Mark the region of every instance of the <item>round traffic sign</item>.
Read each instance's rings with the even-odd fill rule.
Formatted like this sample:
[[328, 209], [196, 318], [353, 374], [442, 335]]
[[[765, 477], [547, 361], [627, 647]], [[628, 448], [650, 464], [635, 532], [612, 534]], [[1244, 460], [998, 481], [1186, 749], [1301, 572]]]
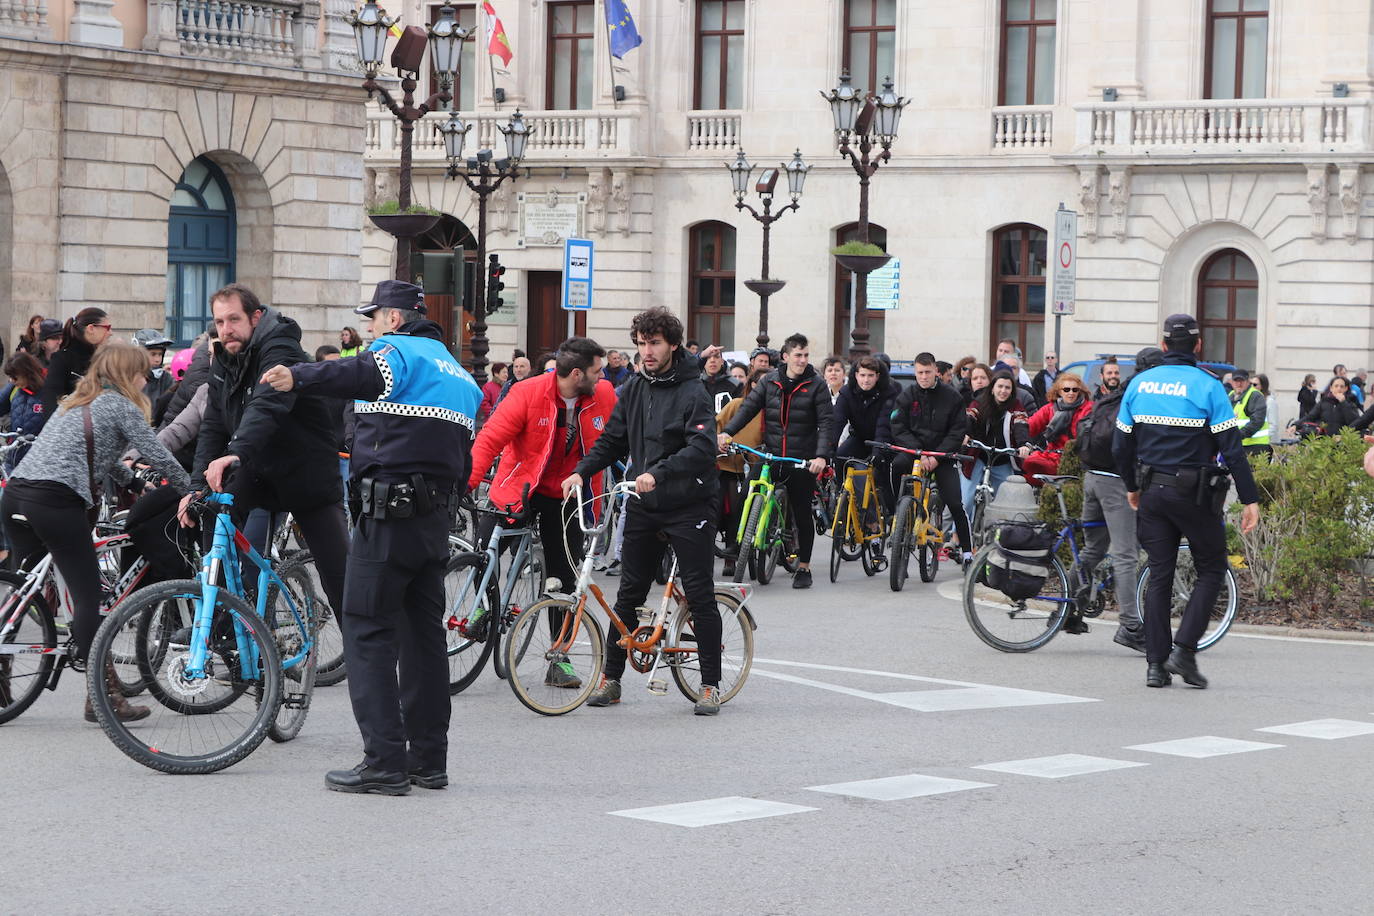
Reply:
[[1067, 242], [1063, 242], [1060, 249], [1059, 258], [1061, 266], [1066, 269], [1072, 264], [1072, 246]]

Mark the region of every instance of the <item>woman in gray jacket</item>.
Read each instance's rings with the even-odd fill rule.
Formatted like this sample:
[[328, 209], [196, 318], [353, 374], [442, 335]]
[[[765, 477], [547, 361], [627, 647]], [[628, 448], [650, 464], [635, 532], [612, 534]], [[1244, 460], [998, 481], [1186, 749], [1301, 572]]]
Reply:
[[[77, 657], [85, 660], [99, 625], [100, 577], [88, 513], [99, 497], [96, 482], [111, 474], [119, 484], [133, 484], [133, 474], [120, 460], [130, 446], [138, 448], [144, 460], [160, 472], [179, 493], [191, 492], [190, 477], [158, 440], [149, 425], [150, 405], [142, 390], [148, 360], [144, 353], [126, 344], [108, 344], [95, 354], [87, 371], [13, 473], [5, 492], [3, 522], [17, 562], [22, 568], [47, 550], [69, 587], [74, 610], [73, 633]], [[147, 717], [149, 708], [130, 705], [119, 693], [110, 670], [106, 680], [117, 715], [126, 720]], [[85, 718], [96, 721], [88, 698]]]

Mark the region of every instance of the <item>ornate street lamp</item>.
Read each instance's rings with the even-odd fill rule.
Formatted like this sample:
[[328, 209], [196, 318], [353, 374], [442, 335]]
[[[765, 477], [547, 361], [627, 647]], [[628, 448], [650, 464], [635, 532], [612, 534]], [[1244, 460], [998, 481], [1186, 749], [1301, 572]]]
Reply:
[[[368, 0], [360, 11], [347, 13], [345, 20], [355, 31], [359, 60], [366, 77], [362, 85], [370, 97], [376, 94], [399, 122], [401, 128], [398, 200], [399, 217], [405, 217], [412, 202], [412, 149], [414, 124], [430, 111], [452, 101], [451, 89], [457, 85], [461, 58], [461, 44], [470, 34], [458, 24], [452, 3], [445, 2], [435, 23], [428, 28], [426, 41], [415, 41], [413, 31], [404, 33], [391, 57], [391, 63], [398, 71], [403, 95], [399, 104], [377, 80], [384, 60], [389, 28], [395, 23], [374, 0]], [[392, 234], [397, 239], [395, 277], [402, 280], [410, 280], [410, 244], [413, 237], [433, 225], [434, 220], [416, 219], [412, 214], [408, 220], [373, 216], [373, 222]], [[439, 78], [439, 91], [417, 106], [413, 97], [427, 44], [435, 72]]]
[[[759, 347], [768, 347], [768, 299], [783, 288], [785, 281], [769, 278], [770, 239], [771, 225], [787, 211], [798, 210], [806, 175], [811, 167], [804, 162], [798, 149], [789, 163], [780, 163], [780, 169], [764, 169], [755, 187], [763, 207], [762, 214], [743, 201], [748, 192], [750, 176], [754, 168], [740, 149], [734, 163], [724, 163], [730, 174], [737, 210], [747, 210], [763, 227], [762, 265], [760, 280], [745, 280], [745, 286], [760, 297], [759, 331], [755, 339]], [[781, 173], [786, 175], [791, 203], [772, 213], [772, 199]]]
[[[841, 74], [839, 85], [828, 93], [820, 92], [831, 108], [838, 151], [843, 158], [848, 159], [859, 178], [859, 241], [869, 243], [869, 182], [882, 163], [890, 161], [890, 149], [896, 138], [902, 110], [909, 101], [897, 95], [890, 77], [885, 80], [883, 90], [878, 96], [865, 99], [862, 90], [852, 89], [848, 72]], [[867, 306], [867, 274], [889, 260], [889, 255], [880, 257], [842, 256], [840, 263], [854, 273], [856, 284], [852, 335], [851, 358], [870, 354]], [[881, 151], [873, 156], [875, 141]]]
[[[497, 125], [506, 145], [507, 157], [497, 160], [490, 149], [478, 150], [473, 157], [464, 159], [463, 148], [466, 134], [472, 125], [463, 123], [455, 112], [439, 129], [444, 138], [446, 155], [449, 161], [447, 174], [450, 179], [462, 179], [469, 189], [478, 196], [477, 250], [476, 265], [491, 272], [504, 271], [497, 263], [487, 266], [486, 259], [487, 210], [488, 197], [506, 180], [516, 181], [532, 129], [517, 109], [506, 124]], [[486, 382], [486, 356], [490, 349], [487, 337], [487, 285], [480, 281], [474, 283], [473, 334], [470, 345], [472, 356], [472, 375], [479, 385]]]

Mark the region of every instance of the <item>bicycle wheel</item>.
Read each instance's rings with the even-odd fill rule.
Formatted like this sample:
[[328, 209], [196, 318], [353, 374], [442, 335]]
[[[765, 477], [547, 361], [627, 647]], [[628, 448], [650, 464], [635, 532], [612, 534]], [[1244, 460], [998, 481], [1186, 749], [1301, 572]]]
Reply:
[[[499, 634], [491, 654], [494, 673], [504, 681], [508, 676], [505, 654], [499, 642], [501, 635], [507, 634], [517, 616], [540, 599], [546, 581], [542, 547], [537, 541], [532, 540], [523, 569], [514, 586], [512, 595], [500, 618]], [[564, 583], [561, 587], [565, 590], [571, 587], [571, 583]]]
[[524, 706], [541, 715], [560, 715], [574, 710], [585, 702], [598, 682], [602, 671], [604, 643], [601, 627], [592, 615], [584, 610], [575, 624], [567, 619], [567, 615], [576, 613], [576, 605], [564, 597], [543, 599], [518, 616], [504, 647], [512, 691]]
[[829, 578], [831, 583], [836, 583], [842, 559], [840, 549], [841, 540], [832, 537], [831, 544], [829, 567]]
[[973, 545], [970, 552], [975, 552], [981, 548], [985, 542], [984, 522], [986, 509], [986, 497], [981, 491], [976, 494], [973, 517], [970, 521], [970, 534]]
[[943, 505], [937, 493], [931, 493], [929, 497], [927, 517], [921, 522], [924, 532], [918, 551], [918, 570], [922, 582], [927, 583], [934, 581], [939, 567], [942, 544], [933, 539], [931, 532], [943, 532], [944, 523]]
[[[266, 608], [268, 625], [274, 636], [280, 658], [285, 666], [294, 657], [297, 661], [284, 669], [281, 705], [268, 733], [270, 739], [279, 743], [291, 740], [298, 735], [308, 714], [316, 681], [319, 645], [318, 628], [320, 602], [311, 585], [309, 575], [303, 566], [292, 562], [280, 565], [275, 574], [284, 584], [286, 594], [274, 583], [269, 586]], [[295, 607], [295, 613], [286, 599], [287, 594]], [[311, 645], [305, 650], [307, 638]]]
[[[720, 701], [726, 703], [737, 694], [747, 679], [751, 669], [754, 653], [753, 620], [742, 608], [738, 598], [726, 591], [715, 591], [716, 609], [722, 619]], [[692, 651], [665, 653], [664, 663], [668, 664], [677, 687], [686, 698], [694, 702], [701, 699], [701, 675], [697, 641], [691, 622], [690, 610], [685, 602], [681, 602], [670, 623], [666, 645], [671, 649], [681, 648]]]
[[840, 493], [835, 514], [837, 531], [832, 530], [832, 538], [836, 538], [839, 542], [839, 551], [841, 558], [847, 561], [852, 561], [858, 559], [863, 548], [863, 544], [854, 539], [858, 529], [851, 528], [850, 508], [853, 500], [849, 492], [845, 490]]
[[282, 557], [281, 563], [297, 563], [302, 566], [308, 577], [318, 612], [318, 619], [316, 640], [318, 647], [315, 686], [320, 687], [333, 686], [343, 681], [347, 675], [342, 636], [338, 616], [343, 610], [333, 608], [324, 589], [311, 553], [307, 550], [290, 551]]
[[754, 576], [754, 557], [755, 551], [754, 544], [760, 522], [764, 502], [763, 497], [753, 499], [751, 504], [743, 535], [740, 541], [733, 580], [737, 583], [744, 583], [746, 575]]
[[91, 650], [87, 673], [88, 689], [98, 722], [112, 742], [128, 756], [147, 767], [174, 774], [198, 774], [219, 771], [245, 758], [262, 743], [281, 705], [282, 671], [274, 637], [267, 624], [240, 599], [220, 588], [210, 615], [210, 654], [202, 677], [188, 676], [189, 651], [186, 646], [166, 639], [139, 643], [139, 674], [149, 679], [149, 693], [160, 700], [147, 718], [132, 723], [118, 719], [105, 688], [105, 668], [109, 663], [119, 668], [112, 651], [115, 636], [140, 617], [155, 618], [151, 626], [137, 625], [140, 633], [162, 634], [166, 629], [156, 621], [170, 605], [177, 621], [184, 606], [198, 607], [202, 589], [198, 580], [176, 580], [147, 587], [126, 600], [100, 627]]
[[23, 654], [0, 654], [0, 724], [10, 721], [24, 712], [36, 699], [49, 680], [57, 657], [57, 638], [56, 625], [45, 601], [38, 595], [31, 596], [22, 608], [16, 606], [17, 595], [27, 582], [26, 577], [6, 571], [0, 571], [0, 628], [11, 627], [3, 636], [3, 646], [12, 651], [25, 646]]
[[913, 499], [907, 495], [899, 501], [894, 518], [891, 537], [888, 546], [889, 582], [891, 590], [897, 592], [902, 590], [907, 579], [913, 534]]
[[[445, 624], [450, 677], [450, 693], [455, 695], [470, 686], [479, 675], [500, 636], [498, 617], [500, 612], [498, 587], [494, 581], [489, 581], [484, 595], [476, 594], [488, 561], [485, 554], [466, 553], [451, 557], [446, 568], [445, 581]], [[469, 628], [474, 617], [478, 618], [476, 625]]]
[[780, 489], [774, 491], [774, 502], [765, 531], [763, 549], [755, 552], [755, 578], [761, 584], [765, 585], [771, 582], [784, 549], [783, 544], [783, 527], [787, 509], [785, 493]]
[[1067, 616], [1072, 600], [1066, 574], [1057, 559], [1051, 558], [1051, 570], [1038, 594], [1028, 599], [1016, 600], [985, 584], [987, 560], [998, 545], [990, 544], [981, 549], [966, 566], [963, 593], [963, 601], [966, 618], [974, 631], [985, 643], [1003, 652], [1026, 652], [1039, 648], [1051, 640], [1061, 628]]
[[[1228, 565], [1217, 598], [1208, 616], [1208, 622], [1202, 637], [1198, 641], [1197, 650], [1202, 651], [1213, 645], [1225, 635], [1234, 621], [1238, 605], [1239, 589], [1233, 572]], [[1179, 547], [1171, 599], [1170, 620], [1170, 634], [1176, 633], [1196, 583], [1196, 570], [1189, 545], [1183, 542]], [[1149, 565], [1142, 564], [1137, 582], [1137, 606], [1143, 613], [1149, 577]]]

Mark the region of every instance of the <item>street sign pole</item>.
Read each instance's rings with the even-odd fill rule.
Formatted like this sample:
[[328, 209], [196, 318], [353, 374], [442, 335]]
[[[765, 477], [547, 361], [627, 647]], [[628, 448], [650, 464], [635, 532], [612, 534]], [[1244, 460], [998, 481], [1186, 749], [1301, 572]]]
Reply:
[[1062, 316], [1074, 314], [1076, 309], [1076, 270], [1077, 212], [1067, 210], [1061, 201], [1055, 216], [1052, 281], [1052, 310], [1054, 317], [1054, 352], [1063, 364], [1061, 348]]
[[590, 311], [592, 304], [594, 254], [594, 243], [589, 240], [567, 238], [565, 242], [561, 303], [561, 307], [567, 312], [568, 324], [568, 338], [575, 335], [576, 311]]

